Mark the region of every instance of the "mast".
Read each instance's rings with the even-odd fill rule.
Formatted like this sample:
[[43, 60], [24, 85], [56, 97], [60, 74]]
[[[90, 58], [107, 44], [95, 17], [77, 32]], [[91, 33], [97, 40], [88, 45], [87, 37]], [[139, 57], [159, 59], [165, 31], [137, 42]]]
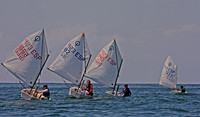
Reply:
[[[79, 82], [78, 88], [80, 88], [81, 83], [85, 75], [87, 67], [88, 67], [89, 62], [91, 58], [91, 53], [89, 57], [87, 64], [85, 60], [85, 68], [83, 73], [81, 77], [80, 84]], [[83, 38], [84, 41], [83, 46], [84, 50], [83, 48], [84, 53], [82, 54], [84, 54], [84, 58], [86, 58], [85, 51], [85, 36], [83, 31], [82, 35], [84, 39]]]
[[30, 88], [33, 88], [39, 76], [40, 75], [43, 68], [49, 56], [48, 54], [47, 57], [44, 63], [41, 68], [39, 73], [32, 87]]
[[177, 74], [178, 67], [176, 65], [176, 70], [175, 77], [176, 83], [175, 81], [176, 84], [174, 88], [176, 88], [177, 83], [178, 79]]
[[[118, 70], [118, 64], [117, 65], [118, 72], [116, 78], [115, 83], [113, 88], [113, 92], [114, 92], [116, 85], [118, 79], [119, 73], [123, 59], [122, 60], [120, 63], [120, 68]], [[116, 47], [117, 45], [115, 39], [114, 40], [115, 48], [116, 62], [118, 63], [118, 58], [117, 59], [118, 54], [117, 56], [117, 51]]]
[[116, 79], [113, 90], [114, 92], [115, 88], [119, 75], [119, 74], [123, 60], [123, 58], [120, 63], [120, 67], [119, 67]]
[[[41, 74], [41, 72], [44, 66], [45, 65], [48, 58], [49, 57], [48, 50], [47, 51], [47, 58], [45, 60], [43, 66], [42, 64], [42, 60], [41, 58], [40, 67], [41, 65], [39, 73], [37, 76], [36, 80], [34, 82], [33, 86], [30, 88], [33, 88], [36, 82]], [[42, 37], [43, 36], [42, 40], [43, 38], [41, 48], [42, 48], [41, 51], [41, 56], [42, 58], [44, 53], [42, 52], [46, 49], [43, 49], [43, 44], [45, 40], [45, 44], [47, 48], [46, 40], [44, 32], [44, 28], [42, 32], [43, 33]]]
[[90, 56], [88, 62], [84, 70], [84, 72], [82, 76], [79, 84], [78, 87], [80, 87], [82, 81], [84, 76], [85, 76], [86, 70], [88, 66], [89, 62], [91, 58], [91, 54]]

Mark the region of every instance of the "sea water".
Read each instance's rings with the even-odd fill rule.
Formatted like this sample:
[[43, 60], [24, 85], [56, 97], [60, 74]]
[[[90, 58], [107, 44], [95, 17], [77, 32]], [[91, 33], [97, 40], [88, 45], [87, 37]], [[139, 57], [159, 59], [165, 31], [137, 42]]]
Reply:
[[[172, 94], [170, 89], [160, 86], [157, 84], [129, 84], [129, 87], [132, 93], [132, 97], [116, 97], [108, 96], [104, 93], [112, 89], [97, 84], [93, 84], [94, 93], [94, 97], [89, 99], [85, 98], [82, 99], [70, 98], [68, 94], [69, 88], [63, 83], [52, 84], [48, 84], [51, 94], [51, 100], [25, 100], [20, 97], [20, 92], [23, 88], [20, 84], [6, 83], [0, 83], [0, 117], [21, 116], [34, 116], [38, 117], [55, 116], [86, 116], [84, 117], [93, 116], [113, 116], [111, 117], [128, 116], [150, 117], [161, 116], [200, 116], [200, 85], [196, 84], [185, 84], [183, 85], [186, 89], [188, 93], [184, 95], [178, 95]], [[121, 91], [124, 85], [121, 85], [119, 89]], [[43, 84], [40, 84], [41, 89]], [[72, 83], [70, 86], [74, 86]]]

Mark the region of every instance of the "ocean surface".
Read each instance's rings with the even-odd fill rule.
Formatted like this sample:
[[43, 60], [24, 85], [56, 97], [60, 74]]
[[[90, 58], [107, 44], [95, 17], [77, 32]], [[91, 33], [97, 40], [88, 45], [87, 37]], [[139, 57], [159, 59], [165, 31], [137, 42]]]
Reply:
[[[183, 85], [186, 89], [188, 93], [184, 95], [178, 95], [172, 94], [170, 89], [160, 86], [157, 84], [129, 84], [129, 87], [132, 93], [132, 97], [117, 97], [107, 96], [104, 92], [110, 90], [109, 88], [97, 84], [93, 84], [94, 92], [94, 97], [90, 99], [80, 99], [70, 98], [68, 94], [69, 88], [63, 83], [49, 83], [48, 85], [51, 92], [51, 100], [24, 100], [20, 98], [20, 92], [23, 87], [18, 83], [0, 83], [0, 117], [21, 116], [41, 117], [54, 116], [86, 116], [84, 117], [93, 116], [111, 116], [115, 117], [124, 116], [151, 117], [171, 116], [175, 117], [190, 116], [200, 116], [200, 84], [185, 84]], [[123, 83], [120, 87], [121, 91], [123, 87]], [[43, 84], [40, 84], [40, 89], [41, 89]], [[75, 85], [70, 84], [71, 87]]]

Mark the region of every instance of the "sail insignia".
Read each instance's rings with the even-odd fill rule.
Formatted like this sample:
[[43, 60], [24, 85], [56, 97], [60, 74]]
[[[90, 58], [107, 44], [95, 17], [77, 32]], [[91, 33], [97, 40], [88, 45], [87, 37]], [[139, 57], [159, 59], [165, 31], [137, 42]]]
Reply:
[[17, 46], [6, 60], [2, 63], [4, 67], [16, 77], [20, 80], [21, 80], [25, 83], [30, 87], [33, 87], [36, 81], [39, 76], [44, 65], [49, 55], [48, 54], [46, 39], [44, 34], [44, 30], [39, 30], [41, 31], [36, 32], [25, 38], [25, 40]]
[[85, 76], [103, 85], [107, 86], [111, 88], [114, 88], [117, 81], [118, 75], [120, 70], [122, 58], [119, 50], [115, 40], [113, 40], [105, 46], [100, 52], [95, 59], [88, 69]]
[[82, 78], [83, 75], [87, 65], [88, 65], [90, 56], [91, 56], [89, 48], [86, 41], [84, 33], [74, 38], [66, 44], [64, 48], [62, 49], [60, 53], [54, 61], [49, 67], [48, 69], [65, 79], [77, 85], [80, 85]]

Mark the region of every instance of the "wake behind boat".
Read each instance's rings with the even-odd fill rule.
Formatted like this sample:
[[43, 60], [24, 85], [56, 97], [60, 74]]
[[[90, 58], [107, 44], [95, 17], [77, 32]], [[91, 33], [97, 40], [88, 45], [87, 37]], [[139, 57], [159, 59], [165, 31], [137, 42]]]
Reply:
[[34, 95], [36, 94], [36, 92], [33, 88], [36, 82], [39, 77], [44, 66], [49, 56], [48, 53], [45, 35], [44, 34], [44, 30], [41, 30], [27, 37], [10, 55], [2, 64], [5, 68], [17, 78], [22, 81], [30, 87], [32, 89], [23, 89], [21, 92], [21, 97], [24, 99], [30, 100], [31, 99], [46, 99], [42, 94], [38, 94], [38, 96]]
[[[69, 81], [78, 86], [79, 87], [71, 87], [67, 84], [70, 89], [69, 94], [71, 96], [78, 98], [83, 97], [88, 95], [82, 94], [80, 92], [82, 89], [81, 83], [83, 79], [89, 62], [91, 57], [89, 46], [88, 47], [87, 42], [84, 33], [82, 33], [82, 34], [76, 37], [66, 44], [66, 45], [62, 50], [55, 60], [48, 68], [51, 71], [55, 73], [64, 79]], [[82, 84], [83, 86], [83, 83]]]
[[117, 91], [115, 92], [114, 93], [116, 85], [119, 75], [119, 74], [123, 59], [122, 58], [116, 42], [115, 39], [114, 39], [103, 48], [88, 69], [85, 76], [101, 84], [109, 87], [113, 89], [112, 93], [109, 92], [111, 91], [105, 92], [109, 95], [117, 96]]

